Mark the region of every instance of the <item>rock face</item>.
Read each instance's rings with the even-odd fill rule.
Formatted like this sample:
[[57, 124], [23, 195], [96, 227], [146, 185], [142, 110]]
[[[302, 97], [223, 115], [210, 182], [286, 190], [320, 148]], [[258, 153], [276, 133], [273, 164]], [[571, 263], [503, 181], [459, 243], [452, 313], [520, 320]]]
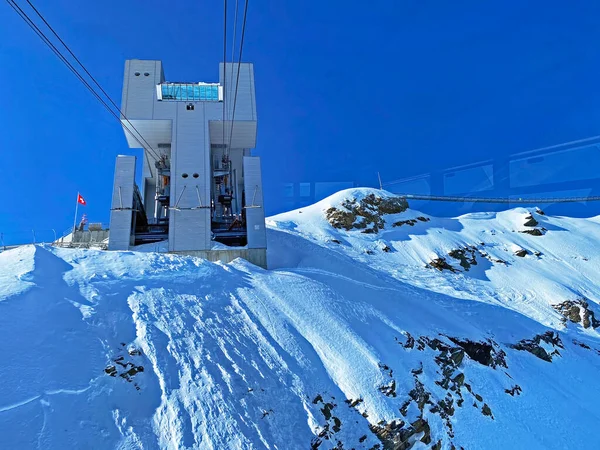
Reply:
[[[469, 365], [464, 366], [464, 361], [469, 359], [486, 366], [493, 370], [499, 367], [507, 369], [506, 354], [497, 343], [491, 340], [485, 341], [474, 341], [467, 339], [442, 335], [435, 337], [420, 336], [416, 338], [406, 331], [403, 337], [396, 337], [396, 342], [406, 351], [416, 351], [423, 352], [423, 358], [433, 360], [437, 368], [433, 374], [424, 367], [423, 361], [411, 371], [414, 387], [407, 393], [398, 391], [397, 395], [401, 403], [399, 409], [401, 416], [386, 422], [382, 421], [371, 425], [370, 429], [382, 443], [382, 449], [405, 450], [415, 448], [439, 449], [443, 448], [458, 449], [452, 442], [454, 438], [455, 415], [458, 409], [471, 405], [479, 410], [486, 420], [494, 420], [492, 409], [468, 381], [468, 375], [465, 371]], [[382, 374], [393, 380], [394, 372], [387, 364], [379, 363]], [[379, 389], [382, 394], [389, 397], [389, 383]], [[504, 390], [511, 395], [519, 395], [520, 387]], [[345, 402], [350, 405], [359, 405], [359, 402], [349, 399]]]
[[461, 347], [471, 359], [483, 365], [495, 368], [499, 366], [507, 368], [506, 359], [505, 361], [506, 353], [498, 347], [493, 341], [483, 342], [472, 341], [467, 339], [463, 340], [457, 338], [449, 337], [451, 341]]
[[469, 270], [472, 265], [477, 265], [477, 261], [476, 257], [477, 247], [467, 247], [460, 249], [456, 249], [449, 252], [449, 256], [460, 261], [460, 265], [467, 271]]
[[133, 382], [135, 389], [140, 391], [140, 388], [134, 380], [135, 375], [144, 371], [144, 367], [135, 363], [135, 362], [141, 354], [140, 350], [134, 347], [130, 347], [129, 349], [125, 349], [126, 343], [121, 343], [122, 348], [118, 356], [112, 359], [113, 364], [109, 364], [104, 370], [105, 373], [111, 377], [115, 377], [119, 376], [128, 382]]
[[405, 211], [408, 207], [407, 201], [401, 197], [381, 197], [374, 194], [369, 194], [359, 201], [358, 199], [346, 200], [341, 204], [342, 208], [332, 207], [325, 211], [326, 218], [333, 227], [339, 229], [344, 229], [348, 231], [354, 229], [362, 230], [363, 233], [376, 233], [385, 227], [384, 215], [394, 214], [398, 214]]
[[394, 223], [393, 222], [393, 227], [399, 227], [405, 225], [413, 226], [419, 222], [428, 222], [431, 220], [430, 219], [423, 216], [420, 216], [415, 219], [410, 219], [398, 221]]
[[521, 257], [525, 257], [528, 253], [527, 250], [523, 249], [521, 249], [514, 252], [515, 256]]
[[535, 228], [526, 230], [522, 231], [518, 231], [521, 233], [528, 234], [534, 236], [540, 236], [544, 235], [545, 229], [544, 229]]
[[445, 258], [441, 257], [435, 259], [428, 263], [428, 267], [434, 268], [440, 271], [447, 270], [451, 271], [452, 272], [457, 272], [457, 270], [447, 262]]
[[549, 331], [543, 334], [537, 335], [532, 339], [524, 340], [519, 341], [517, 344], [513, 344], [511, 347], [517, 350], [524, 350], [545, 361], [552, 362], [553, 356], [560, 356], [559, 348], [564, 349], [562, 342], [558, 334], [552, 331]]
[[595, 317], [593, 311], [590, 310], [588, 302], [584, 298], [580, 299], [567, 301], [554, 305], [552, 307], [562, 314], [565, 322], [567, 321], [580, 324], [585, 328], [589, 328], [591, 327], [596, 328], [600, 326], [600, 322]]
[[530, 227], [534, 227], [538, 225], [538, 222], [531, 214], [526, 217], [525, 216], [525, 221], [524, 226]]

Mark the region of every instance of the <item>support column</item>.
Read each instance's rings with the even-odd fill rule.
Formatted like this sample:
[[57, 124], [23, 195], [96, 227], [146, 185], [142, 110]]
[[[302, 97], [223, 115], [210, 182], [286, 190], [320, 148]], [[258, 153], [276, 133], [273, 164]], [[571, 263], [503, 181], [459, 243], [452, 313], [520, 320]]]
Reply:
[[128, 250], [134, 243], [134, 234], [132, 229], [133, 221], [133, 203], [135, 180], [135, 174], [136, 158], [133, 156], [125, 156], [119, 155], [116, 161], [110, 221], [109, 250]]

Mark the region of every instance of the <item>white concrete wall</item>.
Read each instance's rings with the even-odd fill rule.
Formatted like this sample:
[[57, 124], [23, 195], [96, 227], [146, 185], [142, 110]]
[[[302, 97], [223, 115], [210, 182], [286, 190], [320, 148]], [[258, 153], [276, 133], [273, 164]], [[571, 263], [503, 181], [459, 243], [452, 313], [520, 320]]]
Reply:
[[266, 238], [265, 219], [260, 158], [256, 157], [245, 156], [243, 159], [244, 173], [244, 182], [246, 207], [246, 220], [247, 226], [248, 248], [266, 248]]
[[109, 250], [128, 250], [133, 243], [132, 229], [133, 211], [133, 201], [135, 178], [135, 172], [136, 158], [133, 156], [118, 156], [116, 162], [111, 208], [110, 225]]

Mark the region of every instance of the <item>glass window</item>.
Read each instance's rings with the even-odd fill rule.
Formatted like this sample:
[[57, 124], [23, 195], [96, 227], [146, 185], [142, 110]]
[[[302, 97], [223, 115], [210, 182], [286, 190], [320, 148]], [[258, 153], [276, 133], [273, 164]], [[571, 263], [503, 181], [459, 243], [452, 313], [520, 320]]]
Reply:
[[189, 101], [218, 101], [219, 97], [218, 84], [196, 84], [166, 83], [161, 85], [162, 100]]
[[310, 197], [311, 195], [311, 183], [307, 183], [305, 182], [303, 183], [299, 183], [299, 193], [300, 197]]
[[283, 196], [286, 197], [294, 197], [294, 184], [292, 183], [284, 183], [282, 186]]

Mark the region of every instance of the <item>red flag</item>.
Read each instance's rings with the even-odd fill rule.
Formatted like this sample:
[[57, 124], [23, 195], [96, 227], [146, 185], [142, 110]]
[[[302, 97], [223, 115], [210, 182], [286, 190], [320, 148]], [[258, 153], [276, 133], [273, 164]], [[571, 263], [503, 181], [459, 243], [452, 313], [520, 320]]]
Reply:
[[77, 201], [80, 205], [81, 204], [85, 206], [86, 204], [86, 202], [84, 198], [79, 194], [78, 195]]

